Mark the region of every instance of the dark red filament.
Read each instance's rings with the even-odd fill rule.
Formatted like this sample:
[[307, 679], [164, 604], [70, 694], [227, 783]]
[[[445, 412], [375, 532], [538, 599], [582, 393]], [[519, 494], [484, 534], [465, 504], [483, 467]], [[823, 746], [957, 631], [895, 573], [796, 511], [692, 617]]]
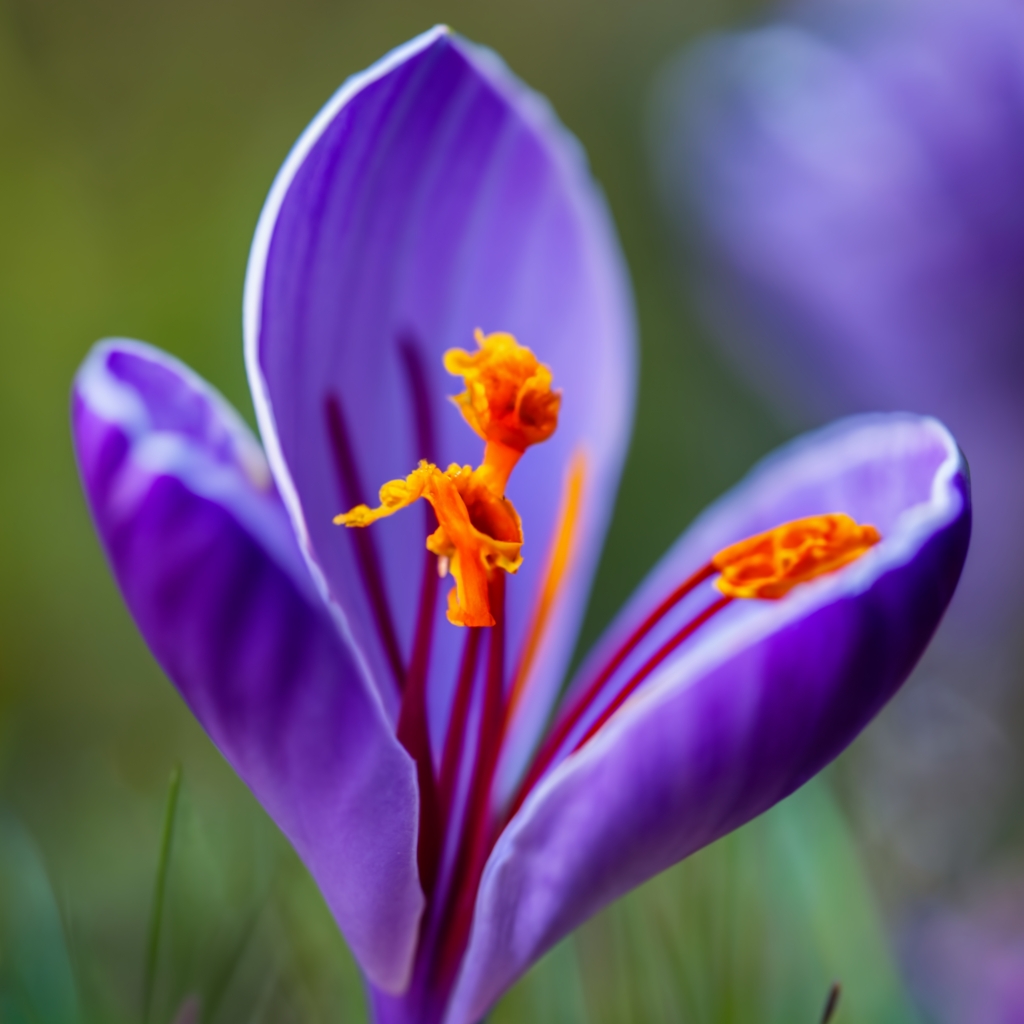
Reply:
[[700, 584], [715, 574], [715, 568], [709, 562], [681, 583], [652, 611], [628, 637], [584, 690], [571, 707], [557, 722], [538, 751], [509, 809], [508, 818], [515, 813], [540, 778], [548, 769], [569, 736], [600, 695], [607, 682], [639, 644], [664, 617], [673, 608]]
[[622, 705], [644, 680], [673, 652], [702, 625], [734, 600], [731, 596], [723, 595], [714, 602], [678, 631], [667, 641], [634, 673], [612, 701], [605, 707], [573, 749], [574, 753], [587, 743]]
[[506, 573], [497, 571], [489, 586], [490, 608], [496, 624], [488, 630], [489, 642], [485, 684], [476, 751], [461, 838], [453, 873], [456, 882], [443, 924], [444, 936], [439, 953], [438, 975], [445, 986], [452, 980], [468, 938], [479, 881], [495, 835], [496, 822], [491, 805], [491, 793], [500, 750], [500, 739], [504, 714], [505, 629], [504, 624]]
[[[493, 785], [505, 728], [504, 659], [504, 574], [499, 572], [490, 592], [492, 611], [498, 624], [490, 630], [486, 680], [475, 758], [460, 842], [452, 872], [455, 884], [443, 912], [436, 976], [444, 990], [453, 980], [469, 936], [479, 884], [488, 857], [500, 832], [553, 760], [614, 673], [649, 632], [680, 600], [715, 573], [710, 564], [692, 575], [659, 604], [616, 651], [552, 733], [539, 754], [508, 812], [499, 821], [491, 805]], [[596, 734], [635, 691], [684, 641], [734, 599], [722, 595], [678, 630], [632, 674], [571, 750], [577, 751]], [[455, 762], [461, 757], [462, 738], [465, 734], [465, 720], [469, 704], [476, 661], [476, 646], [467, 638], [444, 759]], [[457, 768], [448, 769], [453, 777]]]
[[456, 790], [461, 769], [466, 727], [476, 674], [482, 629], [469, 627], [465, 641], [442, 758], [439, 784], [441, 809], [446, 829], [450, 826]]
[[[358, 565], [380, 641], [402, 697], [396, 736], [415, 762], [420, 796], [420, 827], [417, 852], [420, 880], [426, 897], [438, 899], [440, 938], [435, 961], [438, 991], [448, 991], [469, 938], [478, 887], [487, 859], [500, 831], [551, 765], [626, 659], [672, 608], [716, 571], [709, 563], [678, 586], [636, 628], [558, 720], [537, 753], [507, 813], [499, 819], [491, 802], [494, 780], [508, 724], [505, 688], [505, 572], [494, 572], [489, 595], [495, 627], [467, 631], [438, 775], [434, 770], [429, 733], [427, 690], [439, 585], [436, 558], [429, 552], [425, 555], [417, 616], [408, 670], [404, 668], [374, 541], [368, 530], [351, 530]], [[479, 724], [468, 791], [447, 894], [435, 893], [446, 831], [453, 827], [456, 799], [468, 738], [468, 725], [484, 635], [488, 641]], [[409, 391], [415, 431], [416, 457], [436, 463], [435, 437], [426, 375], [415, 338], [399, 337], [398, 346]], [[664, 660], [716, 613], [730, 603], [731, 598], [721, 597], [681, 628], [634, 672], [571, 750], [575, 752], [588, 742]], [[347, 509], [366, 501], [340, 398], [329, 394], [325, 405], [328, 433], [343, 501]], [[436, 530], [437, 519], [429, 503], [424, 503], [426, 533]]]
[[[416, 626], [397, 728], [397, 738], [416, 763], [420, 800], [420, 820], [417, 855], [420, 879], [425, 895], [430, 896], [436, 882], [443, 844], [443, 821], [429, 735], [427, 688], [439, 582], [434, 554], [425, 551]], [[414, 415], [416, 458], [436, 459], [433, 423], [424, 370], [418, 348], [412, 338], [404, 337], [398, 342]], [[439, 525], [430, 503], [424, 502], [425, 531], [428, 536]]]
[[436, 464], [438, 457], [429, 388], [421, 350], [414, 337], [408, 333], [399, 338], [398, 344], [412, 403], [414, 419], [416, 450], [414, 461], [425, 459]]
[[431, 750], [427, 709], [427, 684], [439, 579], [432, 555], [426, 560], [421, 585], [418, 615], [411, 658], [397, 725], [397, 738], [416, 763], [420, 800], [420, 820], [417, 857], [421, 883], [426, 895], [430, 894], [436, 881], [442, 848], [443, 828], [441, 809]]
[[[354, 546], [357, 565], [380, 641], [399, 693], [405, 689], [406, 676], [391, 611], [384, 588], [380, 562], [372, 534], [366, 529], [347, 530]], [[325, 414], [329, 440], [343, 505], [346, 510], [365, 502], [365, 493], [350, 439], [350, 435], [340, 400], [336, 394], [329, 394], [325, 401]]]

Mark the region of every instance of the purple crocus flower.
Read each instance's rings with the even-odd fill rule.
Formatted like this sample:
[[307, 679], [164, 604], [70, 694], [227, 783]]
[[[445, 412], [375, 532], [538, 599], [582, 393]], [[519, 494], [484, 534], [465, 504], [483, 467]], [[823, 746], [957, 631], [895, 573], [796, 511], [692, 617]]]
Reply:
[[[103, 341], [89, 355], [74, 384], [73, 429], [85, 491], [116, 577], [151, 648], [207, 732], [289, 838], [315, 877], [367, 980], [376, 1020], [396, 1024], [472, 1024], [537, 957], [604, 904], [781, 800], [837, 755], [901, 684], [925, 647], [956, 585], [969, 540], [970, 504], [966, 469], [953, 438], [937, 420], [902, 414], [851, 418], [788, 446], [712, 507], [670, 550], [611, 626], [559, 700], [628, 440], [635, 357], [629, 286], [608, 215], [575, 142], [494, 56], [437, 27], [348, 82], [307, 129], [276, 179], [255, 235], [245, 295], [246, 358], [264, 447], [214, 391], [175, 359], [136, 341]], [[427, 503], [364, 529], [341, 529], [331, 521], [418, 462], [477, 464], [482, 446], [454, 406], [441, 355], [483, 327], [513, 332], [551, 369], [562, 396], [556, 431], [525, 454], [500, 499], [521, 518], [523, 562], [515, 575], [489, 567], [491, 626], [453, 626], [441, 601], [438, 554], [423, 547], [437, 524]]]
[[681, 231], [696, 239], [703, 276], [699, 296], [719, 336], [754, 384], [790, 419], [817, 420], [867, 409], [912, 409], [938, 416], [951, 427], [971, 459], [977, 529], [964, 579], [929, 678], [873, 750], [879, 780], [869, 813], [915, 879], [940, 876], [972, 860], [986, 841], [1014, 767], [1006, 713], [1009, 691], [1019, 680], [1019, 620], [1024, 604], [1024, 472], [1024, 82], [1024, 5], [1018, 0], [826, 0], [795, 5], [764, 26], [705, 40], [668, 69], [659, 92], [656, 143], [662, 194]]

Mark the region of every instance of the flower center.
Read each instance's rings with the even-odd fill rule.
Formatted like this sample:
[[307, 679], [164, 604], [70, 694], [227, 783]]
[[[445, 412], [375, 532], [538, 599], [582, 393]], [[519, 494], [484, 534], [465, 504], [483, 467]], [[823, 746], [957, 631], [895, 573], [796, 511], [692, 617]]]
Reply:
[[432, 504], [439, 526], [426, 540], [426, 548], [439, 557], [438, 570], [443, 577], [450, 571], [456, 586], [449, 592], [447, 618], [455, 625], [486, 628], [496, 624], [490, 605], [489, 583], [497, 571], [515, 573], [521, 564], [522, 528], [518, 513], [504, 494], [510, 474], [528, 446], [546, 440], [556, 430], [561, 394], [551, 389], [552, 372], [510, 334], [497, 333], [486, 336], [476, 330], [477, 352], [452, 349], [444, 354], [445, 369], [464, 378], [466, 390], [452, 399], [467, 422], [485, 442], [483, 461], [477, 468], [452, 464], [445, 471], [425, 460], [404, 479], [386, 482], [379, 491], [380, 505], [373, 509], [363, 504], [335, 517], [335, 524], [362, 528], [423, 498]]

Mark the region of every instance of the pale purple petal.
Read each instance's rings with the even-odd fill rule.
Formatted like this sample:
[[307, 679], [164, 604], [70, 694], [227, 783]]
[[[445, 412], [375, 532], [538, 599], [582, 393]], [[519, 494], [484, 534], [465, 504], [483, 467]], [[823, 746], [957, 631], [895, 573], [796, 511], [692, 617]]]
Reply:
[[[774, 390], [828, 414], [838, 402], [858, 406], [867, 401], [932, 406], [986, 398], [1001, 387], [1018, 392], [1022, 367], [1014, 345], [1024, 306], [1017, 285], [1024, 262], [1024, 205], [1019, 202], [1019, 181], [1024, 169], [1024, 14], [1016, 0], [855, 0], [827, 5], [804, 4], [770, 27], [710, 40], [677, 64], [664, 81], [659, 156], [665, 196], [681, 221], [694, 211], [731, 276], [745, 291], [727, 293], [738, 310], [769, 319], [760, 329], [746, 322], [749, 334], [793, 335], [758, 353], [750, 346], [742, 352], [746, 370], [767, 376]], [[1002, 354], [1006, 375], [1002, 382], [987, 378], [991, 360]], [[809, 380], [827, 393], [793, 394]], [[983, 352], [973, 353], [966, 339], [983, 338]]]
[[[319, 583], [337, 604], [388, 706], [394, 708], [395, 662], [362, 582], [355, 533], [334, 527], [330, 519], [358, 497], [373, 500], [380, 483], [407, 474], [424, 455], [439, 463], [479, 463], [483, 446], [446, 399], [461, 383], [443, 372], [441, 355], [449, 347], [473, 348], [473, 329], [511, 331], [551, 367], [564, 396], [561, 423], [553, 439], [529, 451], [513, 475], [509, 492], [524, 520], [526, 562], [508, 589], [510, 652], [518, 651], [536, 598], [570, 457], [582, 450], [588, 471], [572, 567], [551, 618], [528, 700], [511, 744], [514, 762], [540, 725], [572, 650], [626, 446], [634, 386], [634, 346], [630, 290], [610, 221], [580, 150], [541, 98], [530, 92], [492, 55], [438, 27], [407, 44], [343, 86], [303, 135], [275, 182], [256, 233], [247, 279], [245, 317], [248, 370], [271, 466]], [[371, 536], [393, 617], [400, 664], [408, 660], [424, 562], [425, 518], [414, 509], [372, 527]], [[443, 730], [464, 632], [445, 623], [439, 606], [429, 688], [435, 753]], [[340, 403], [361, 480], [360, 495], [341, 487], [324, 408], [332, 394]]]
[[952, 429], [975, 469], [976, 540], [960, 592], [958, 619], [963, 636], [1015, 631], [1020, 609], [1019, 571], [1024, 555], [1024, 475], [1017, 471], [1024, 446], [1024, 287], [1024, 7], [1016, 0], [837, 0], [794, 5], [778, 20], [753, 31], [723, 35], [699, 45], [664, 76], [655, 138], [663, 195], [682, 227], [700, 236], [701, 296], [740, 369], [782, 409], [827, 419], [848, 411], [907, 408], [939, 416]]
[[705, 514], [669, 553], [623, 617], [634, 620], [723, 545], [797, 516], [842, 510], [881, 529], [883, 542], [845, 570], [796, 589], [782, 602], [737, 602], [669, 660], [585, 747], [565, 760], [544, 779], [498, 840], [481, 883], [471, 940], [447, 1024], [471, 1024], [533, 960], [604, 904], [775, 804], [812, 776], [844, 748], [906, 678], [937, 626], [959, 576], [969, 539], [970, 508], [965, 465], [951, 436], [937, 421], [897, 414], [854, 418], [800, 440], [773, 456]]
[[408, 982], [423, 904], [416, 866], [417, 795], [413, 764], [392, 734], [380, 704], [312, 584], [260, 448], [237, 414], [207, 385], [173, 358], [139, 342], [115, 341], [98, 344], [80, 369], [73, 392], [73, 432], [82, 479], [96, 525], [127, 603], [151, 649], [213, 741], [292, 842], [311, 871], [366, 974], [380, 987], [397, 992]]

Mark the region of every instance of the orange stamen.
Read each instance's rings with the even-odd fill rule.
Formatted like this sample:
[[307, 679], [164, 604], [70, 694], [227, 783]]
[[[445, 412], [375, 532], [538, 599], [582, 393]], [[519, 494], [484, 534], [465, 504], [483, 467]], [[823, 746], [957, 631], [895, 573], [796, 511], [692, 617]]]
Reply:
[[776, 600], [784, 596], [795, 586], [836, 570], [860, 557], [881, 539], [879, 531], [872, 525], [861, 525], [845, 513], [832, 513], [790, 521], [765, 532], [748, 538], [719, 551], [712, 560], [713, 567], [721, 574], [714, 584], [722, 593], [731, 597]]
[[587, 460], [580, 449], [574, 455], [567, 474], [556, 532], [548, 555], [545, 575], [528, 629], [519, 662], [514, 675], [506, 712], [506, 727], [511, 720], [525, 693], [535, 658], [546, 632], [552, 610], [569, 567], [573, 555]]

